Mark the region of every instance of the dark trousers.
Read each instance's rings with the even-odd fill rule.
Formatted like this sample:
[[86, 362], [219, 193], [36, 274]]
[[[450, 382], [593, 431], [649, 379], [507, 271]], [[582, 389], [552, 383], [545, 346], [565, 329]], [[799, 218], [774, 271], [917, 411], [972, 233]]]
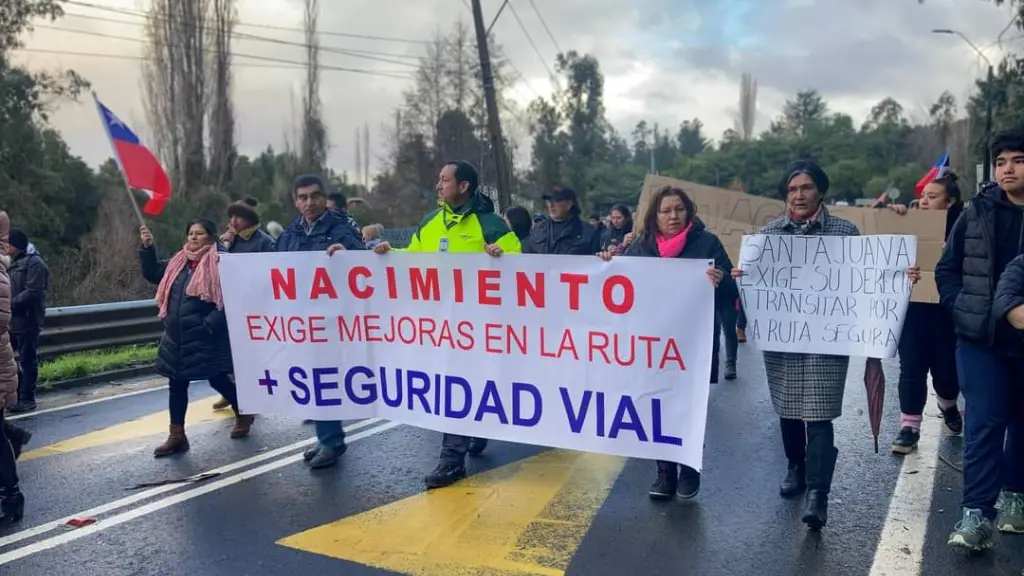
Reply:
[[725, 306], [719, 311], [721, 316], [720, 329], [725, 340], [726, 362], [736, 363], [738, 349], [738, 337], [736, 333], [736, 329], [738, 318], [738, 313], [734, 306]]
[[[184, 425], [189, 399], [188, 392], [190, 380], [169, 379], [169, 402], [170, 420], [172, 425]], [[220, 374], [209, 379], [210, 386], [229, 401], [236, 414], [240, 414], [237, 401], [236, 386], [229, 374]]]
[[0, 489], [10, 490], [17, 487], [19, 482], [16, 466], [16, 462], [13, 449], [7, 436], [8, 425], [5, 420], [3, 410], [0, 408]]
[[927, 375], [931, 372], [934, 390], [939, 397], [947, 400], [956, 401], [960, 392], [957, 372], [956, 353], [957, 344], [954, 327], [947, 311], [937, 304], [913, 303], [909, 306], [898, 348], [900, 361], [899, 397], [900, 409], [903, 414], [918, 416], [922, 414], [927, 400]]
[[473, 437], [444, 433], [442, 437], [442, 447], [440, 459], [442, 463], [448, 464], [461, 465], [465, 465], [465, 457]]
[[18, 398], [20, 402], [35, 403], [35, 393], [38, 380], [38, 352], [39, 330], [10, 334], [12, 348], [18, 353], [19, 383]]
[[987, 518], [994, 519], [996, 515], [995, 506], [1001, 489], [1024, 494], [1024, 387], [1024, 359], [1003, 357], [995, 353], [992, 348], [961, 342], [957, 346], [956, 355], [961, 387], [965, 402], [963, 464], [963, 491], [962, 504], [963, 508], [980, 509]]
[[742, 304], [742, 300], [737, 299], [737, 317], [736, 328], [743, 330], [745, 330], [747, 326], [747, 318]]
[[806, 459], [809, 451], [819, 450], [823, 451], [834, 446], [834, 429], [831, 421], [807, 421], [781, 418], [780, 423], [785, 454], [789, 461], [795, 463], [803, 463]]

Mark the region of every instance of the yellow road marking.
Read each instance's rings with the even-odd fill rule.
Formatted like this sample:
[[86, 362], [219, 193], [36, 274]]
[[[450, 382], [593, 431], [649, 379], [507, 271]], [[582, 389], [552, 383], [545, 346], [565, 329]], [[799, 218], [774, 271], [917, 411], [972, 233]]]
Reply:
[[[129, 421], [120, 423], [107, 428], [91, 432], [60, 442], [22, 453], [20, 460], [24, 461], [82, 450], [158, 434], [166, 434], [169, 424], [169, 415], [167, 409]], [[196, 425], [235, 417], [232, 410], [214, 411], [212, 406], [218, 397], [214, 396], [190, 403], [186, 417], [186, 432], [189, 425]]]
[[288, 547], [415, 576], [486, 576], [562, 575], [626, 461], [622, 458], [585, 453], [554, 450], [468, 478], [448, 488], [418, 494], [373, 510], [289, 536], [277, 543]]

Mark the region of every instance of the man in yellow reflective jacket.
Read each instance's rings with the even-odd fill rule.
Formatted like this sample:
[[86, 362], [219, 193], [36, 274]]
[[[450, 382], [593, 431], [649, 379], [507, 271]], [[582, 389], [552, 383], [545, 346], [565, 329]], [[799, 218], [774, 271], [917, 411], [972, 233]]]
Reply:
[[[478, 191], [479, 179], [477, 170], [468, 162], [456, 161], [446, 164], [441, 170], [437, 187], [439, 206], [423, 218], [404, 252], [440, 252], [463, 253], [484, 252], [495, 257], [508, 253], [521, 253], [521, 246], [518, 238], [499, 215], [495, 213], [492, 201]], [[465, 457], [467, 452], [476, 456], [486, 448], [487, 440], [446, 433], [443, 437], [440, 463], [424, 480], [428, 489], [447, 486], [465, 477]], [[383, 242], [372, 249], [381, 255], [393, 249], [388, 242]]]

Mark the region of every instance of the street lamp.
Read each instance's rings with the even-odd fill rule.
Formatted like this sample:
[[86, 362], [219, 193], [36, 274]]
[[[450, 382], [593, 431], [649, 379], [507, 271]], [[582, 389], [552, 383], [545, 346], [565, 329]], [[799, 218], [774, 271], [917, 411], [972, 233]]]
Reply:
[[983, 175], [983, 180], [987, 182], [991, 180], [991, 168], [993, 163], [990, 151], [990, 145], [992, 126], [992, 100], [991, 95], [993, 79], [993, 66], [991, 62], [983, 52], [961, 32], [950, 29], [935, 29], [931, 32], [938, 34], [946, 34], [957, 35], [967, 43], [986, 63], [988, 67], [987, 74], [987, 79], [984, 96], [986, 112], [985, 132]]

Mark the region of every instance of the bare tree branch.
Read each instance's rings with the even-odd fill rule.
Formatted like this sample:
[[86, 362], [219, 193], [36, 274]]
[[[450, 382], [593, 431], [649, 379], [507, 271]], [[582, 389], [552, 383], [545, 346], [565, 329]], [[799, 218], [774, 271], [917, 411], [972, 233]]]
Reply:
[[319, 54], [320, 48], [318, 30], [319, 0], [305, 0], [304, 21], [306, 52], [306, 79], [303, 97], [302, 129], [300, 153], [300, 162], [304, 169], [314, 172], [322, 172], [326, 166], [328, 143], [325, 125], [322, 116], [322, 107], [319, 92], [320, 71], [319, 62]]

